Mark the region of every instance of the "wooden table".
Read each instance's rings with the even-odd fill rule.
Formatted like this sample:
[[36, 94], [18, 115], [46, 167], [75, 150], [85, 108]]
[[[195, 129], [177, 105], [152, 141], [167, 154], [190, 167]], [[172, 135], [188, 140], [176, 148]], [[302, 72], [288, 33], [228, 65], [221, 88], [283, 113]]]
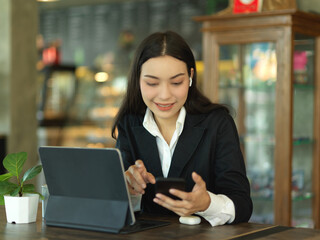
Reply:
[[320, 239], [320, 230], [297, 228], [291, 228], [264, 224], [248, 223], [243, 223], [235, 225], [227, 225], [215, 227], [211, 227], [204, 219], [200, 225], [191, 226], [180, 224], [177, 217], [157, 217], [157, 220], [171, 221], [170, 225], [166, 226], [129, 234], [111, 234], [107, 233], [81, 230], [55, 227], [47, 227], [41, 216], [41, 207], [39, 207], [37, 222], [28, 224], [15, 224], [7, 223], [4, 206], [0, 206], [0, 239], [11, 240], [27, 240], [31, 239], [48, 240], [62, 240], [103, 239], [122, 239], [151, 240], [155, 239], [164, 240], [172, 239], [195, 240], [207, 240], [232, 239], [236, 240], [245, 239], [272, 239], [307, 239], [311, 240]]

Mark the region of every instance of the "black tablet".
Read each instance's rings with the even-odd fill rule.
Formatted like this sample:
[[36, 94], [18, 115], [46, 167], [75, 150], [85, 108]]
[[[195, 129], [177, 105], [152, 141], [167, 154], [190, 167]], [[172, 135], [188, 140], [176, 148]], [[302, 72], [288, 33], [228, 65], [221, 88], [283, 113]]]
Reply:
[[147, 226], [141, 223], [136, 221], [134, 213], [132, 209], [129, 192], [126, 183], [121, 155], [119, 150], [114, 148], [81, 148], [59, 147], [41, 146], [39, 150], [40, 159], [42, 163], [45, 177], [49, 192], [49, 196], [44, 216], [46, 225], [53, 226], [68, 227], [82, 229], [117, 233], [137, 231], [169, 224], [167, 222], [149, 221]]

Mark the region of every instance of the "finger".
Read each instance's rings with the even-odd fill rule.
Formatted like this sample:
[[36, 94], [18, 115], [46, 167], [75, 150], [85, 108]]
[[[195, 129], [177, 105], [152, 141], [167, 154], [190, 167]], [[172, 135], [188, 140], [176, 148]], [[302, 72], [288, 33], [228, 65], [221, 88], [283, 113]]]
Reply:
[[130, 194], [133, 195], [137, 194], [136, 193], [134, 190], [134, 189], [131, 184], [129, 178], [131, 177], [127, 176], [127, 172], [125, 172], [126, 183]]
[[147, 181], [150, 183], [155, 184], [156, 182], [155, 178], [151, 173], [147, 172]]
[[132, 175], [137, 183], [138, 184], [144, 189], [146, 188], [146, 182], [143, 177], [139, 170], [138, 169], [136, 165], [132, 165], [132, 167], [131, 165], [127, 171], [129, 171]]
[[135, 163], [135, 167], [136, 165], [139, 169], [140, 170], [146, 170], [146, 168], [142, 160], [136, 160]]
[[205, 186], [205, 182], [203, 181], [202, 177], [195, 172], [192, 173], [192, 178], [194, 182], [198, 185], [203, 186]]
[[142, 160], [137, 160], [135, 163], [135, 165], [146, 183], [148, 182], [148, 173], [146, 168]]
[[144, 179], [144, 180], [146, 183], [150, 183], [155, 184], [155, 178], [151, 173], [147, 172], [147, 170], [142, 160], [137, 160], [135, 163], [136, 167], [137, 165], [138, 170], [141, 174]]
[[185, 192], [177, 189], [171, 188], [173, 189], [169, 189], [169, 193], [181, 199], [182, 200], [190, 201], [191, 198], [190, 193]]
[[156, 197], [152, 200], [156, 203], [170, 210], [172, 210], [176, 207], [172, 205], [174, 204], [172, 199], [162, 194], [156, 194]]
[[135, 163], [135, 165], [134, 165], [139, 172], [142, 176], [144, 178], [146, 178], [146, 174], [147, 172], [146, 167], [145, 167], [143, 162], [141, 160], [137, 160]]
[[174, 207], [158, 198], [154, 198], [153, 201], [157, 204], [167, 209], [172, 211], [181, 216], [180, 213], [179, 209], [174, 208]]
[[145, 192], [143, 188], [140, 188], [142, 187], [138, 184], [134, 183], [135, 184], [130, 184], [129, 189], [130, 193], [133, 194], [137, 195], [138, 194], [144, 194]]
[[130, 174], [132, 173], [126, 172], [125, 175], [126, 173], [126, 178], [128, 186], [128, 187], [130, 194], [144, 194], [144, 191], [142, 187], [136, 182], [134, 177]]
[[144, 194], [144, 189], [138, 181], [137, 183], [136, 177], [132, 175], [133, 174], [129, 171], [126, 171], [125, 173], [126, 179], [129, 185], [129, 190], [132, 195], [133, 191], [134, 191], [135, 195], [136, 193], [143, 194]]
[[184, 207], [184, 204], [182, 200], [175, 200], [164, 194], [157, 193], [155, 197], [160, 200], [160, 201], [165, 203], [171, 206], [176, 208], [180, 208]]
[[133, 187], [132, 186], [128, 184], [128, 188], [130, 195], [138, 195], [139, 193], [135, 191]]
[[[183, 202], [181, 201], [177, 201], [173, 200], [170, 198], [166, 196], [161, 194], [160, 196], [160, 194], [155, 198], [152, 200], [159, 205], [172, 211], [181, 216], [186, 216], [192, 214], [190, 211], [182, 206], [178, 206], [181, 204], [176, 202]], [[170, 201], [171, 200], [173, 201]]]

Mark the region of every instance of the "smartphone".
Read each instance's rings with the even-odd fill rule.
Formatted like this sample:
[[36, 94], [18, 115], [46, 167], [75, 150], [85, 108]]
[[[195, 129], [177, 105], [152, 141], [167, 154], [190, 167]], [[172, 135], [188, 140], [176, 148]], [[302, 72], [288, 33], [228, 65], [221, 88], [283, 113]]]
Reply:
[[181, 199], [169, 193], [169, 189], [173, 188], [176, 189], [180, 190], [185, 191], [185, 180], [182, 178], [156, 178], [155, 191], [156, 193], [160, 193], [165, 195], [175, 200], [179, 200]]

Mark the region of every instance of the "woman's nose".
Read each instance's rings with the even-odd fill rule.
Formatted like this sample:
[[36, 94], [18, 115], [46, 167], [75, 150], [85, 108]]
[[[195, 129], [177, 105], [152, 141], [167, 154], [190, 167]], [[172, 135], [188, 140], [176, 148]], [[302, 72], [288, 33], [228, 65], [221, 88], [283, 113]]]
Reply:
[[167, 84], [162, 84], [160, 88], [159, 94], [159, 98], [163, 99], [167, 99], [171, 97], [171, 95], [170, 86]]

